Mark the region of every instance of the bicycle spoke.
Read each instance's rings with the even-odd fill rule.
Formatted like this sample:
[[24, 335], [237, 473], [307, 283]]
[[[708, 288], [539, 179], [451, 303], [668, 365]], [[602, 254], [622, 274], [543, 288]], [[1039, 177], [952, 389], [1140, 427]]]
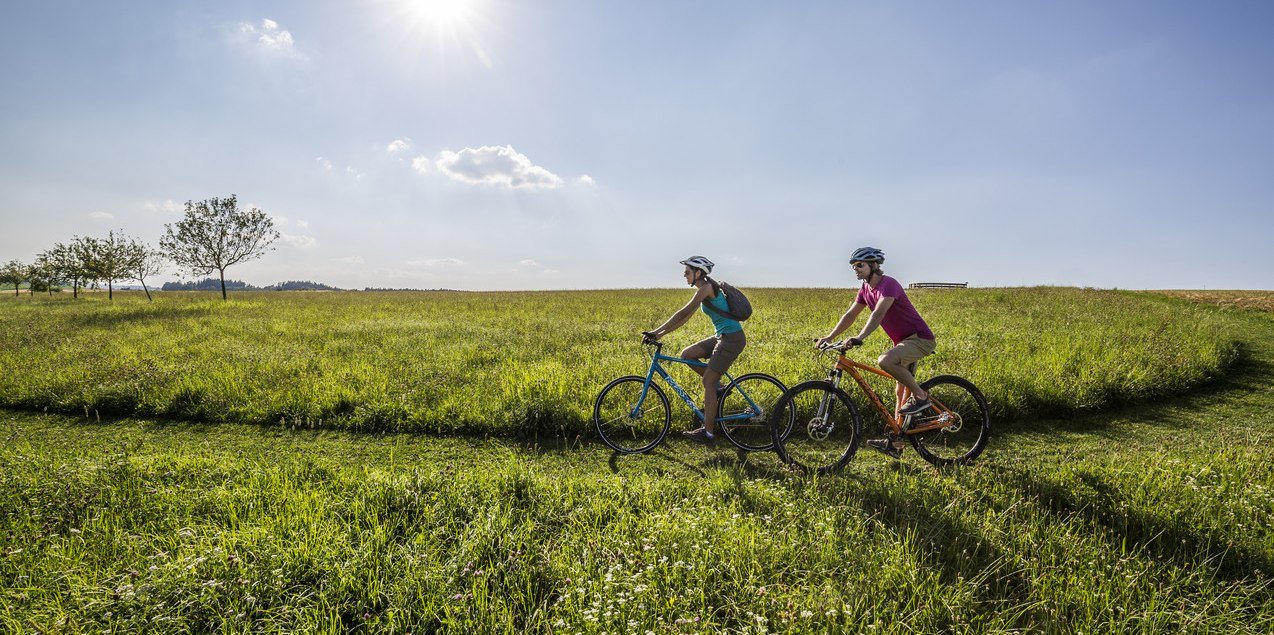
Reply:
[[988, 440], [990, 431], [989, 413], [984, 399], [979, 391], [969, 381], [953, 376], [940, 376], [926, 381], [924, 385], [934, 405], [913, 417], [908, 428], [908, 435], [913, 445], [921, 456], [935, 465], [943, 466], [966, 463], [976, 457], [984, 448]]
[[785, 390], [783, 384], [773, 377], [758, 372], [736, 378], [722, 394], [718, 404], [718, 428], [726, 438], [739, 447], [751, 451], [765, 451], [773, 448], [769, 425], [770, 415]]
[[[643, 378], [632, 376], [617, 379], [603, 389], [599, 395], [594, 407], [594, 423], [603, 442], [616, 451], [627, 453], [646, 452], [655, 447], [665, 436], [671, 421], [671, 410], [666, 397], [658, 387], [653, 384], [647, 387]], [[641, 401], [645, 390], [645, 402]]]
[[779, 454], [784, 461], [810, 473], [830, 473], [838, 470], [846, 464], [857, 448], [861, 423], [856, 408], [843, 392], [822, 381], [813, 381], [798, 385], [783, 395], [771, 420], [772, 436]]

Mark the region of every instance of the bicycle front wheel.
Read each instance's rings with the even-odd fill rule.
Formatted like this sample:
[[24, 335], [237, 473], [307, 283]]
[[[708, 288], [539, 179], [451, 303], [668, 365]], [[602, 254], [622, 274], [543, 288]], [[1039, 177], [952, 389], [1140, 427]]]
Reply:
[[926, 460], [936, 466], [962, 465], [976, 458], [985, 448], [990, 436], [990, 419], [987, 404], [982, 394], [971, 382], [956, 376], [942, 375], [930, 379], [920, 385], [930, 394], [931, 406], [922, 412], [912, 416], [905, 433], [918, 453]]
[[726, 387], [718, 402], [717, 427], [729, 441], [740, 448], [750, 451], [767, 451], [774, 447], [769, 425], [770, 416], [786, 388], [778, 379], [763, 373], [753, 373], [738, 377]]
[[671, 409], [667, 397], [659, 387], [652, 383], [647, 386], [645, 379], [637, 376], [625, 376], [615, 380], [602, 389], [596, 400], [594, 408], [594, 423], [603, 442], [615, 451], [627, 454], [648, 452], [655, 447], [664, 439], [671, 423]]
[[844, 391], [821, 379], [802, 383], [785, 392], [776, 406], [770, 422], [774, 447], [782, 461], [806, 473], [831, 474], [844, 467], [856, 451], [860, 436], [861, 418], [854, 403]]

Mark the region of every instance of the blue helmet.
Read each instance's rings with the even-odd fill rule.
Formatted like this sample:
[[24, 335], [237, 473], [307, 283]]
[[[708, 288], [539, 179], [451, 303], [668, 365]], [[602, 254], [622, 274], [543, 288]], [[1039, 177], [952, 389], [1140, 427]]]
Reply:
[[882, 250], [868, 246], [856, 249], [852, 254], [850, 258], [850, 263], [859, 262], [872, 262], [883, 263], [885, 258]]

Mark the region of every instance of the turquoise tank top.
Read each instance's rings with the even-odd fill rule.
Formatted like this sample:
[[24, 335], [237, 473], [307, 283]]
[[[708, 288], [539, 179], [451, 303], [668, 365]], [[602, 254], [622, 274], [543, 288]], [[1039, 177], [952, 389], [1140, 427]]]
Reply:
[[[700, 308], [711, 320], [718, 336], [741, 331], [743, 330], [740, 322], [721, 315], [708, 309], [705, 302]], [[718, 291], [717, 296], [706, 301], [713, 303], [714, 306], [724, 311], [729, 311], [728, 303], [725, 297], [724, 292]]]

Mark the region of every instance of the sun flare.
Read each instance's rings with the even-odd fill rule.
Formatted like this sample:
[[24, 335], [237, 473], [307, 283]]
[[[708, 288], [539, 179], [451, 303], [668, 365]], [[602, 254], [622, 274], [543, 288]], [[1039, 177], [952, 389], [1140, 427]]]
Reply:
[[475, 9], [476, 0], [408, 0], [410, 10], [418, 20], [440, 27], [452, 27], [463, 24], [469, 21]]

